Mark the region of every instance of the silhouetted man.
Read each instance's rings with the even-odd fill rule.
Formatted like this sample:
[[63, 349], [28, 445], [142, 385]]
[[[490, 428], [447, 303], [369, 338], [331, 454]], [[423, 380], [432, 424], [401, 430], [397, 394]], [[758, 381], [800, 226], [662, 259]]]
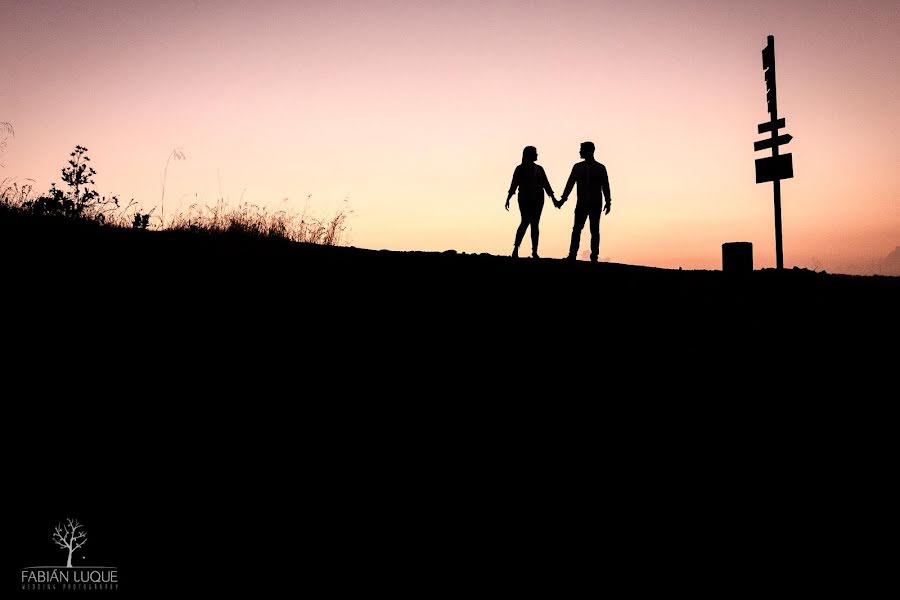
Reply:
[[577, 182], [577, 199], [568, 260], [576, 260], [581, 234], [586, 220], [590, 218], [591, 246], [590, 261], [597, 262], [599, 254], [599, 224], [603, 197], [606, 197], [605, 213], [609, 214], [611, 207], [611, 199], [609, 181], [605, 166], [594, 159], [595, 145], [591, 142], [583, 142], [580, 148], [580, 155], [584, 160], [574, 165], [564, 191], [557, 206], [559, 209], [566, 202], [573, 187]]

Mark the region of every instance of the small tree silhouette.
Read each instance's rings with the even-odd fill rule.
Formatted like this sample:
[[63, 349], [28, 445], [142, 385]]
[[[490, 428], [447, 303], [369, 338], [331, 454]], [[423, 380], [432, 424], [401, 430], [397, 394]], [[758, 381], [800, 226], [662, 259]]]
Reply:
[[87, 154], [87, 148], [78, 145], [70, 155], [69, 166], [62, 169], [62, 180], [70, 189], [69, 193], [59, 189], [51, 183], [51, 190], [37, 199], [25, 202], [24, 206], [36, 214], [45, 215], [57, 215], [80, 219], [93, 220], [103, 224], [106, 220], [106, 215], [102, 212], [107, 205], [119, 206], [118, 196], [103, 197], [95, 190], [91, 188], [95, 183], [93, 179], [96, 171], [87, 164], [90, 160]]
[[72, 555], [74, 551], [82, 547], [87, 541], [85, 530], [77, 531], [84, 526], [75, 519], [69, 518], [66, 524], [59, 523], [56, 527], [53, 536], [53, 541], [62, 548], [68, 550], [68, 557], [66, 567], [72, 568]]

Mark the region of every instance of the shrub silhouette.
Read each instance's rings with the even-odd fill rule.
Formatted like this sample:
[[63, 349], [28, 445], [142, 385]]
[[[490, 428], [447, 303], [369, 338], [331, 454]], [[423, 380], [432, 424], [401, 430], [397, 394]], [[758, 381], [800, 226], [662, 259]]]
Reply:
[[97, 171], [87, 164], [91, 161], [87, 154], [87, 148], [79, 145], [70, 155], [69, 166], [62, 169], [62, 180], [69, 187], [69, 191], [63, 191], [52, 184], [49, 192], [33, 200], [24, 201], [25, 209], [39, 215], [48, 215], [96, 221], [102, 224], [106, 222], [105, 209], [119, 206], [118, 196], [102, 197], [92, 186], [96, 184], [93, 178]]
[[149, 226], [150, 214], [137, 212], [134, 216], [132, 222], [132, 227], [135, 229], [147, 230]]

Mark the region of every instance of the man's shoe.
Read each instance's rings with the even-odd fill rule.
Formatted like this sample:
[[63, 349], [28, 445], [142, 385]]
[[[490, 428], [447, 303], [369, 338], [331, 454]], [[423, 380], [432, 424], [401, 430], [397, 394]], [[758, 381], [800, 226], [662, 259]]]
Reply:
[[573, 254], [569, 254], [566, 258], [567, 261], [576, 261], [577, 257]]

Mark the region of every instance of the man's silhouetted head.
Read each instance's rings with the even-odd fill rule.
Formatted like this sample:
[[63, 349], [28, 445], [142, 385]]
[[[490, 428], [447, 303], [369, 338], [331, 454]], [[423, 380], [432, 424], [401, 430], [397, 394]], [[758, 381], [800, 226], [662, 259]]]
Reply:
[[522, 162], [525, 163], [531, 163], [536, 162], [538, 156], [536, 148], [533, 146], [528, 146], [523, 149]]
[[580, 156], [585, 159], [592, 158], [594, 154], [595, 150], [595, 145], [591, 142], [587, 141], [582, 143], [580, 147]]

